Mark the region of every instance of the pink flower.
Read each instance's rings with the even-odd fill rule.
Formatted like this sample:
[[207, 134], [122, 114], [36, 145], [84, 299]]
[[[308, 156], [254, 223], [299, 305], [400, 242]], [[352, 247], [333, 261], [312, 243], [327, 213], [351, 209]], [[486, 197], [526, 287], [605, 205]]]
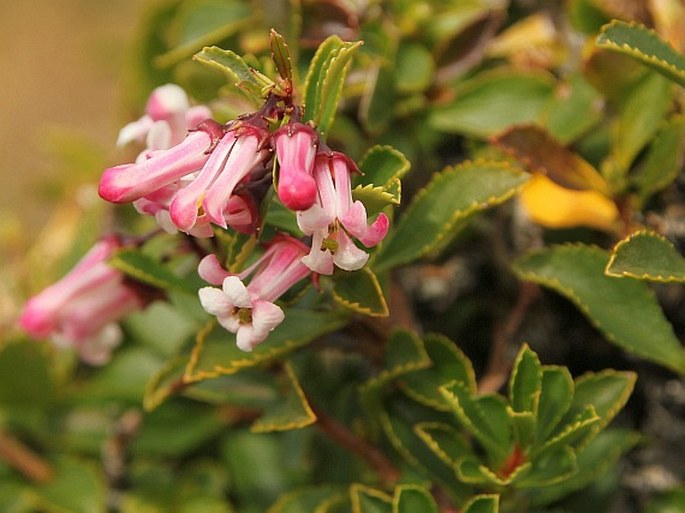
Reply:
[[297, 212], [298, 225], [306, 235], [312, 235], [312, 247], [310, 253], [302, 260], [311, 270], [320, 274], [332, 274], [334, 266], [350, 271], [361, 269], [368, 259], [368, 254], [356, 246], [350, 236], [357, 238], [365, 247], [374, 247], [386, 236], [389, 226], [389, 220], [384, 213], [379, 214], [375, 221], [369, 224], [365, 207], [360, 201], [353, 201], [351, 189], [350, 173], [356, 171], [354, 163], [344, 154], [337, 152], [317, 154], [314, 171], [318, 194], [316, 201], [309, 209]]
[[[282, 322], [285, 314], [274, 302], [295, 284], [309, 275], [311, 271], [300, 261], [309, 248], [292, 236], [278, 236], [256, 262], [239, 274], [232, 274], [223, 269], [215, 255], [209, 255], [200, 262], [198, 272], [204, 280], [215, 285], [221, 284], [223, 288], [205, 287], [199, 290], [199, 298], [204, 309], [209, 313], [216, 316], [220, 325], [229, 331], [236, 334], [237, 346], [244, 351], [250, 351], [257, 345], [266, 339], [270, 332]], [[243, 283], [249, 276], [253, 276], [247, 286]]]
[[318, 145], [318, 137], [316, 133], [310, 126], [296, 122], [284, 126], [274, 133], [273, 137], [279, 166], [279, 171], [277, 193], [280, 200], [286, 207], [292, 210], [305, 210], [311, 207], [316, 199], [316, 183], [312, 176], [313, 167]]
[[151, 93], [146, 106], [146, 114], [136, 121], [128, 124], [121, 129], [117, 142], [117, 146], [123, 146], [133, 141], [145, 142], [149, 149], [167, 149], [180, 143], [187, 136], [187, 130], [192, 128], [204, 120], [211, 118], [211, 112], [208, 107], [201, 105], [191, 107], [185, 91], [180, 87], [174, 84], [167, 84], [157, 88]]
[[[188, 232], [198, 223], [211, 222], [224, 228], [228, 226], [226, 215], [236, 187], [244, 180], [249, 180], [249, 174], [253, 169], [262, 167], [263, 162], [270, 154], [263, 144], [266, 134], [265, 130], [249, 125], [244, 125], [238, 128], [227, 131], [219, 141], [199, 173], [190, 184], [178, 191], [171, 202], [169, 210], [173, 224], [183, 231]], [[234, 199], [233, 208], [237, 205]]]
[[124, 283], [124, 274], [108, 265], [107, 261], [121, 245], [116, 237], [109, 237], [98, 242], [66, 276], [27, 301], [19, 321], [21, 327], [34, 338], [51, 338], [58, 346], [73, 346], [84, 361], [96, 365], [104, 364], [108, 361], [111, 350], [121, 342], [121, 332], [116, 322], [126, 315], [143, 307], [143, 301], [136, 292]]
[[181, 143], [169, 149], [154, 151], [149, 154], [149, 158], [141, 158], [135, 163], [116, 166], [105, 170], [99, 185], [99, 193], [102, 198], [113, 203], [124, 203], [131, 202], [153, 193], [200, 169], [209, 158], [211, 149], [219, 137], [223, 136], [223, 128], [215, 122], [207, 120], [190, 133]]

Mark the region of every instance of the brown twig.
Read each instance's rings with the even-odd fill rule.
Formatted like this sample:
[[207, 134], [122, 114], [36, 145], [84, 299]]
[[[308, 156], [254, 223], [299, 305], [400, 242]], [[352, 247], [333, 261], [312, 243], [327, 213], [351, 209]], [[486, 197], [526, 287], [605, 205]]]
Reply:
[[310, 405], [317, 418], [316, 426], [326, 435], [333, 440], [358, 456], [366, 462], [379, 476], [385, 484], [391, 484], [397, 481], [401, 474], [399, 469], [393, 465], [385, 455], [378, 449], [356, 435], [329, 415], [310, 403]]
[[39, 456], [8, 433], [0, 431], [0, 457], [10, 465], [29, 479], [37, 483], [44, 483], [50, 480], [54, 474], [52, 467]]
[[485, 373], [479, 384], [479, 393], [488, 393], [497, 391], [506, 381], [512, 361], [508, 350], [512, 338], [516, 333], [525, 318], [528, 309], [540, 294], [540, 289], [535, 283], [523, 282], [516, 302], [505, 321], [497, 326], [494, 332], [492, 345]]

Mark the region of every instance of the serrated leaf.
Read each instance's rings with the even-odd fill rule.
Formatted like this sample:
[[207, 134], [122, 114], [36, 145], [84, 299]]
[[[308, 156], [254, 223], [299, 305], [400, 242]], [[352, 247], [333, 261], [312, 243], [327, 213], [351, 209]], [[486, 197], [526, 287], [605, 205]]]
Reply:
[[578, 469], [576, 454], [571, 448], [563, 446], [547, 452], [534, 460], [530, 471], [515, 485], [520, 488], [535, 488], [549, 486], [563, 481], [574, 475]]
[[229, 50], [224, 50], [216, 46], [206, 47], [192, 57], [197, 61], [222, 72], [228, 76], [235, 86], [246, 92], [253, 101], [258, 102], [265, 97], [264, 93], [269, 91], [274, 85], [273, 81], [258, 71], [251, 67], [237, 54]]
[[574, 421], [575, 417], [591, 406], [602, 420], [598, 424], [598, 429], [604, 429], [625, 404], [632, 393], [637, 377], [636, 373], [625, 371], [605, 370], [598, 373], [587, 373], [575, 380], [575, 391], [573, 401], [570, 408], [565, 417], [566, 421]]
[[599, 248], [580, 245], [566, 245], [553, 247], [533, 252], [517, 261], [513, 268], [521, 279], [541, 284], [562, 294], [575, 303], [594, 325], [600, 329], [608, 339], [624, 349], [681, 373], [685, 373], [685, 352], [664, 315], [654, 295], [645, 283], [635, 280], [622, 280], [606, 276], [604, 272], [610, 255]]
[[374, 489], [360, 484], [355, 484], [350, 487], [350, 495], [353, 513], [393, 513], [392, 502], [392, 497], [379, 490]]
[[283, 398], [267, 409], [265, 413], [251, 425], [251, 431], [259, 433], [300, 429], [316, 422], [317, 418], [310, 406], [293, 368], [291, 363], [286, 361], [284, 367], [286, 371], [283, 382]]
[[626, 277], [659, 282], [676, 282], [681, 283], [685, 282], [685, 259], [679, 253], [670, 241], [657, 233], [645, 230], [634, 233], [627, 238], [617, 243], [613, 250], [606, 268], [606, 275], [618, 277]]
[[208, 324], [199, 334], [185, 373], [185, 380], [191, 382], [199, 381], [237, 372], [242, 369], [252, 367], [284, 355], [322, 335], [338, 329], [346, 323], [346, 317], [332, 312], [319, 312], [308, 310], [290, 309], [286, 314], [285, 319], [269, 336], [266, 341], [257, 346], [251, 353], [244, 352], [237, 348], [234, 335], [213, 323]]
[[661, 190], [673, 182], [679, 174], [685, 160], [685, 117], [676, 117], [663, 126], [651, 143], [643, 164], [632, 179], [642, 203], [646, 202], [654, 193]]
[[431, 494], [423, 487], [417, 485], [405, 484], [401, 484], [395, 488], [393, 499], [393, 504], [392, 513], [438, 513], [438, 508]]
[[403, 153], [390, 146], [384, 145], [375, 145], [366, 152], [359, 163], [359, 168], [362, 173], [356, 183], [363, 185], [373, 184], [376, 186], [387, 187], [394, 181], [403, 177], [411, 167], [410, 163]]
[[499, 495], [490, 494], [485, 494], [476, 496], [469, 500], [467, 504], [464, 507], [464, 513], [499, 513]]
[[331, 293], [335, 301], [339, 304], [355, 312], [374, 317], [385, 317], [389, 315], [389, 310], [383, 292], [376, 276], [369, 268], [365, 267], [358, 271], [352, 272], [341, 272], [334, 275], [333, 280], [334, 286]]
[[516, 412], [508, 406], [507, 411], [510, 416], [515, 442], [519, 447], [526, 448], [533, 442], [535, 434], [537, 421], [536, 414], [531, 411]]
[[574, 391], [574, 383], [571, 375], [567, 368], [554, 366], [543, 366], [541, 389], [538, 405], [536, 440], [541, 442], [547, 439], [559, 422], [564, 416], [570, 407], [573, 399]]
[[511, 474], [505, 476], [498, 473], [494, 472], [474, 457], [463, 458], [457, 465], [456, 470], [459, 479], [467, 483], [478, 485], [491, 487], [493, 486], [497, 487], [506, 486], [512, 483], [515, 479], [519, 479], [529, 473], [531, 468], [531, 463], [527, 462], [522, 464], [515, 468]]
[[[632, 87], [620, 109], [619, 116], [613, 131], [613, 140], [612, 151], [613, 163], [617, 168], [613, 173], [625, 173], [629, 168], [638, 154], [654, 137], [671, 107], [674, 93], [672, 84], [661, 76], [655, 73], [649, 73]], [[648, 110], [643, 107], [649, 105]]]
[[513, 126], [493, 138], [493, 142], [527, 167], [532, 172], [542, 173], [556, 183], [566, 188], [578, 190], [595, 190], [605, 194], [609, 191], [606, 182], [595, 168], [584, 159], [561, 144], [542, 128], [534, 125]]
[[120, 270], [125, 274], [141, 282], [163, 290], [174, 290], [194, 294], [196, 293], [196, 288], [190, 283], [177, 276], [161, 263], [149, 256], [136, 250], [130, 249], [126, 249], [117, 252], [108, 262], [112, 267]]
[[463, 434], [452, 425], [438, 422], [423, 422], [414, 426], [414, 431], [418, 437], [422, 440], [439, 459], [451, 467], [455, 467], [461, 459], [468, 455], [472, 455], [472, 451], [468, 441]]
[[432, 364], [429, 368], [410, 373], [402, 377], [401, 384], [405, 392], [411, 397], [421, 403], [433, 408], [443, 411], [451, 411], [450, 407], [439, 392], [439, 387], [448, 383], [455, 381], [463, 383], [471, 393], [476, 393], [476, 379], [472, 364], [466, 355], [449, 339], [441, 335], [431, 333], [424, 336], [424, 346]]
[[475, 78], [461, 83], [456, 99], [451, 104], [442, 105], [429, 114], [429, 122], [433, 128], [442, 131], [480, 137], [489, 137], [513, 125], [534, 122], [540, 119], [545, 106], [553, 94], [554, 83], [548, 75], [516, 72], [509, 69], [495, 72], [481, 73]]
[[288, 46], [283, 36], [273, 29], [271, 29], [269, 42], [273, 60], [281, 78], [288, 82], [292, 82], [293, 75], [292, 72], [292, 63], [289, 51]]
[[373, 266], [377, 271], [385, 271], [402, 264], [408, 263], [428, 254], [445, 239], [453, 235], [453, 231], [460, 221], [475, 213], [506, 201], [529, 179], [529, 175], [513, 168], [507, 163], [498, 162], [476, 161], [463, 163], [453, 168], [449, 167], [434, 176], [429, 184], [417, 194], [380, 249], [375, 255]]
[[470, 391], [460, 383], [456, 382], [441, 387], [440, 391], [449, 403], [454, 413], [462, 424], [481, 444], [488, 453], [496, 466], [506, 458], [511, 448], [511, 423], [506, 408], [506, 403], [502, 397], [497, 395], [486, 395], [474, 397]]
[[278, 501], [269, 508], [266, 513], [292, 513], [315, 512], [320, 506], [333, 498], [341, 495], [340, 489], [335, 486], [323, 486], [309, 487], [289, 492], [281, 496]]
[[569, 422], [553, 437], [545, 442], [542, 446], [535, 448], [531, 453], [531, 458], [534, 459], [551, 451], [555, 451], [564, 446], [568, 446], [574, 449], [601, 427], [602, 418], [598, 416], [593, 405], [588, 405]]
[[382, 210], [387, 206], [392, 205], [399, 205], [401, 200], [401, 183], [398, 179], [390, 184], [390, 189], [383, 186], [374, 186], [373, 184], [359, 185], [353, 189], [352, 194], [355, 201], [359, 200], [363, 203], [367, 211], [368, 216], [372, 216]]
[[333, 122], [342, 92], [348, 66], [354, 54], [362, 42], [344, 42], [337, 36], [331, 36], [320, 45], [310, 65], [306, 79], [304, 101], [305, 113], [304, 120], [313, 122], [320, 134], [325, 138]]
[[634, 58], [682, 86], [685, 86], [685, 57], [674, 49], [670, 44], [660, 38], [656, 32], [641, 25], [615, 20], [601, 28], [596, 41], [597, 46], [622, 53]]
[[146, 386], [143, 398], [143, 405], [145, 410], [149, 411], [153, 410], [174, 394], [182, 390], [186, 386], [183, 378], [188, 359], [184, 356], [178, 356], [170, 360], [159, 369], [152, 377]]
[[510, 403], [514, 412], [533, 412], [537, 413], [537, 405], [541, 391], [543, 370], [538, 357], [525, 343], [521, 348], [515, 360], [508, 384]]

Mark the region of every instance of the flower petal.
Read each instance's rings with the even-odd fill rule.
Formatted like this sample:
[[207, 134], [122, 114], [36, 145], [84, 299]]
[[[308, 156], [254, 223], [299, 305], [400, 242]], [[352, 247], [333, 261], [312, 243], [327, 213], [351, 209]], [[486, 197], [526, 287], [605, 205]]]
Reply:
[[198, 274], [203, 280], [213, 285], [222, 285], [226, 278], [231, 275], [220, 263], [216, 255], [212, 254], [209, 254], [200, 261], [198, 267]]
[[223, 282], [223, 293], [226, 295], [233, 305], [242, 308], [250, 308], [252, 305], [252, 299], [248, 290], [242, 282], [237, 276], [227, 276]]
[[210, 314], [219, 317], [229, 315], [232, 311], [235, 305], [226, 295], [222, 290], [214, 287], [204, 287], [198, 290], [198, 295], [203, 309]]
[[349, 237], [343, 230], [340, 230], [337, 235], [338, 248], [333, 255], [333, 261], [336, 266], [344, 270], [351, 271], [357, 270], [363, 267], [367, 261], [369, 257], [367, 253], [357, 247]]

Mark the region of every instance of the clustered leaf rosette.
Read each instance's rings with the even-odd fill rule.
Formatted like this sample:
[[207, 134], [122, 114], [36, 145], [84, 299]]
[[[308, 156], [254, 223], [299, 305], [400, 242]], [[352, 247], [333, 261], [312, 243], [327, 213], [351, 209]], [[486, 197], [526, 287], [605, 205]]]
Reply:
[[143, 308], [145, 301], [138, 288], [128, 281], [123, 273], [108, 264], [108, 260], [122, 245], [116, 236], [108, 236], [97, 242], [72, 270], [60, 280], [28, 300], [18, 321], [23, 330], [35, 338], [50, 338], [58, 347], [74, 347], [83, 361], [95, 365], [102, 365], [108, 361], [113, 348], [119, 345], [122, 339], [121, 329], [116, 322], [126, 315]]

